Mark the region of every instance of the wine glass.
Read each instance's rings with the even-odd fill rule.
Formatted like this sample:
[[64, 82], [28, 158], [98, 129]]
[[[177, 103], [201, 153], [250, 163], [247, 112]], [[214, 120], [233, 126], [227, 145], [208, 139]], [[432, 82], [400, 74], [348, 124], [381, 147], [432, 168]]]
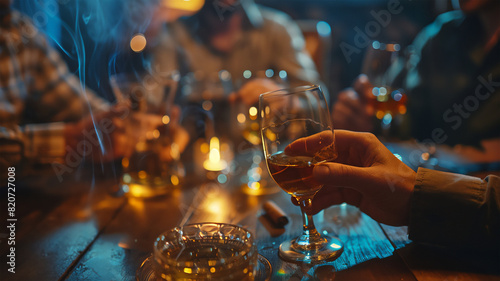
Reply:
[[132, 197], [147, 198], [165, 195], [171, 192], [184, 180], [185, 170], [180, 160], [180, 146], [172, 136], [173, 132], [170, 122], [170, 116], [179, 76], [178, 72], [172, 72], [167, 75], [155, 76], [132, 74], [116, 74], [110, 77], [110, 83], [117, 102], [129, 104], [131, 110], [127, 112], [123, 119], [125, 126], [124, 130], [127, 136], [126, 142], [123, 146], [126, 153], [121, 160], [122, 168], [122, 174], [120, 178], [120, 192]]
[[303, 221], [303, 230], [300, 236], [290, 241], [285, 241], [280, 245], [279, 254], [282, 259], [292, 262], [316, 263], [337, 258], [343, 252], [343, 244], [338, 238], [320, 234], [316, 229], [313, 221], [313, 217], [304, 211], [311, 207], [313, 197], [324, 186], [315, 181], [312, 173], [315, 165], [335, 159], [337, 155], [334, 143], [334, 134], [327, 103], [320, 86], [305, 86], [292, 89], [277, 90], [260, 95], [261, 134], [264, 153], [271, 176], [281, 188], [296, 199], [300, 204]]
[[368, 77], [373, 86], [370, 97], [368, 101], [371, 107], [373, 107], [375, 116], [378, 121], [375, 128], [374, 132], [381, 137], [388, 139], [398, 134], [399, 127], [403, 121], [403, 117], [406, 113], [407, 109], [406, 105], [407, 101], [407, 97], [404, 89], [395, 87], [394, 81], [403, 67], [403, 60], [399, 59], [401, 46], [397, 43], [385, 44], [374, 40], [371, 45], [367, 47], [362, 66], [362, 73]]

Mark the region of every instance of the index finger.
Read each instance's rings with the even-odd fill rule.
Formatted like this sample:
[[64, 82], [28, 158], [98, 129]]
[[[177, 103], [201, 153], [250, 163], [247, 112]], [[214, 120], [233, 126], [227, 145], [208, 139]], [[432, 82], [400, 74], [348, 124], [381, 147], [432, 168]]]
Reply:
[[315, 157], [315, 160], [325, 160], [335, 158], [336, 154], [334, 144], [334, 135], [332, 130], [328, 129], [316, 134], [306, 137], [300, 138], [294, 141], [287, 146], [284, 151], [286, 155], [295, 156], [306, 156]]

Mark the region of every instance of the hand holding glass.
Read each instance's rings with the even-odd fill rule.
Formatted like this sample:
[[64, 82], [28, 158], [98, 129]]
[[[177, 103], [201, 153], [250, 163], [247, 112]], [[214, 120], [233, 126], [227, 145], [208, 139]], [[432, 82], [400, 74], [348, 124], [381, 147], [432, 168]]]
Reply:
[[343, 252], [343, 244], [338, 238], [321, 235], [315, 228], [312, 216], [307, 214], [305, 210], [311, 207], [312, 200], [315, 194], [324, 186], [313, 179], [313, 167], [323, 162], [336, 159], [336, 155], [333, 129], [326, 100], [319, 86], [307, 86], [293, 89], [279, 90], [260, 95], [261, 133], [264, 152], [270, 174], [280, 187], [295, 198], [300, 203], [303, 220], [303, 234], [291, 241], [285, 241], [280, 245], [279, 256], [286, 261], [297, 262], [315, 263], [336, 258]]

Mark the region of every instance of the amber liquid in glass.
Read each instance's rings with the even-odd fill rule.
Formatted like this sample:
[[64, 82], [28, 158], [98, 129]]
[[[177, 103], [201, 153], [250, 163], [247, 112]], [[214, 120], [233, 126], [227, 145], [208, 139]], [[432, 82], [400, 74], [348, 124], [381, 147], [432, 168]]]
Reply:
[[268, 166], [270, 173], [273, 178], [282, 189], [300, 200], [300, 197], [313, 195], [324, 186], [313, 179], [313, 170], [315, 163], [312, 157], [304, 156], [289, 156], [281, 152], [279, 152], [272, 155], [267, 158]]
[[127, 194], [136, 197], [152, 197], [167, 194], [174, 190], [179, 184], [184, 175], [183, 167], [171, 161], [166, 161], [161, 153], [167, 151], [167, 147], [160, 143], [150, 142], [144, 142], [140, 147], [134, 151], [130, 157], [127, 157], [122, 160], [123, 174], [121, 180], [122, 188], [126, 186], [126, 190]]

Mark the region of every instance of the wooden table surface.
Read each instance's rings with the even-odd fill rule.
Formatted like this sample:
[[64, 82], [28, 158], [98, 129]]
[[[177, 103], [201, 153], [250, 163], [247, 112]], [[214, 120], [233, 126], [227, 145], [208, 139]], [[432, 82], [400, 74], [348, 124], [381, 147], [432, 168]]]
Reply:
[[[94, 177], [84, 174], [59, 182], [53, 178], [38, 177], [33, 181], [19, 182], [16, 189], [15, 274], [8, 272], [6, 261], [10, 248], [6, 242], [9, 234], [4, 226], [0, 232], [1, 280], [135, 280], [135, 274], [142, 261], [151, 254], [154, 239], [161, 233], [181, 224], [200, 222], [223, 222], [241, 225], [256, 234], [259, 253], [272, 263], [272, 280], [500, 280], [500, 257], [456, 251], [451, 252], [414, 244], [408, 240], [406, 228], [381, 225], [352, 206], [334, 206], [315, 216], [315, 221], [319, 230], [335, 234], [344, 242], [345, 251], [336, 261], [315, 266], [301, 265], [283, 262], [278, 257], [277, 248], [282, 239], [300, 234], [301, 221], [299, 208], [291, 204], [289, 196], [283, 192], [262, 196], [245, 195], [237, 184], [224, 185], [204, 182], [183, 185], [167, 196], [149, 200], [112, 196], [110, 191], [116, 183], [115, 179], [98, 175], [94, 172]], [[287, 212], [292, 222], [286, 226], [286, 233], [273, 239], [258, 219], [262, 204], [271, 199]], [[3, 223], [7, 221], [6, 210], [1, 210], [1, 219]], [[103, 174], [113, 174], [112, 169], [105, 166]], [[6, 196], [2, 195], [2, 207], [6, 206]], [[103, 169], [97, 165], [94, 170]]]

